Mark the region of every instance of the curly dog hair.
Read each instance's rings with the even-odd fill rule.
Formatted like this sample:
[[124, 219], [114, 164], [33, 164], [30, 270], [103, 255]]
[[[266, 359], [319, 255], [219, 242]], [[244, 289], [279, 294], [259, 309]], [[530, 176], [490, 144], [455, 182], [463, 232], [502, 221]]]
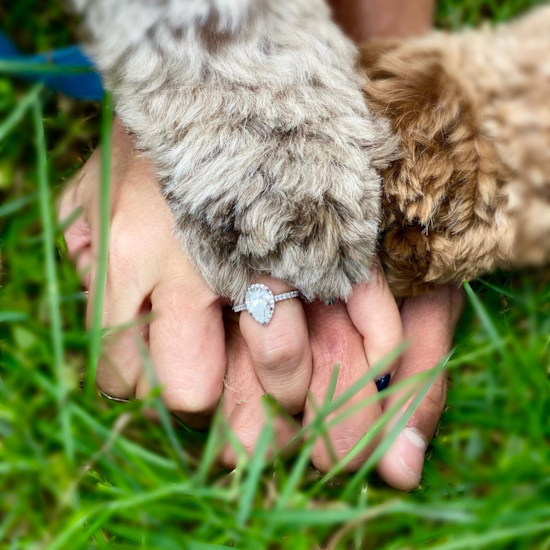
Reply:
[[442, 283], [460, 283], [496, 269], [545, 262], [550, 258], [550, 7], [543, 7], [514, 22], [496, 27], [453, 33], [434, 32], [422, 38], [401, 41], [374, 41], [362, 47], [361, 60], [367, 82], [364, 91], [369, 108], [390, 121], [393, 131], [400, 137], [400, 157], [383, 172], [383, 211], [380, 250], [390, 286], [396, 296], [414, 295]]

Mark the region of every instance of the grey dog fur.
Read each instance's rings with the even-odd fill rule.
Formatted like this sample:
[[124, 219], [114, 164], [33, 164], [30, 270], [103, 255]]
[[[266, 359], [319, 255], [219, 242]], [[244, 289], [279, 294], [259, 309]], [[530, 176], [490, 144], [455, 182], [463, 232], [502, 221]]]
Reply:
[[356, 72], [356, 50], [332, 21], [325, 0], [72, 0], [78, 12], [83, 13], [90, 41], [90, 51], [102, 74], [107, 88], [113, 90], [117, 113], [127, 130], [135, 137], [138, 148], [154, 159], [161, 187], [175, 217], [176, 232], [185, 250], [216, 294], [241, 302], [248, 286], [262, 274], [270, 275], [299, 289], [307, 299], [347, 299], [352, 284], [367, 280], [375, 252], [380, 212], [380, 171], [395, 157], [397, 145], [386, 122], [374, 118], [368, 110], [361, 92], [362, 81]]

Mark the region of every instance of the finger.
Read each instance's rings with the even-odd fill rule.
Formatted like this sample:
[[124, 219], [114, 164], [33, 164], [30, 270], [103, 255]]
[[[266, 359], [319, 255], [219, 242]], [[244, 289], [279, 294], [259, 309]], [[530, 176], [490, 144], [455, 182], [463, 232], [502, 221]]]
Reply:
[[[139, 324], [137, 320], [143, 312], [146, 298], [150, 292], [151, 280], [147, 284], [147, 275], [151, 270], [140, 268], [129, 249], [124, 254], [119, 233], [115, 228], [111, 233], [111, 241], [109, 245], [109, 269], [107, 274], [102, 315], [102, 328], [108, 330], [108, 335], [103, 341], [103, 351], [98, 361], [96, 381], [98, 388], [112, 397], [125, 398], [133, 397], [136, 385], [141, 369], [141, 362], [137, 348], [137, 335], [146, 336], [146, 327]], [[87, 323], [90, 327], [96, 290], [95, 277], [96, 269], [97, 247], [89, 222], [96, 208], [96, 196], [95, 189], [99, 181], [99, 158], [97, 150], [63, 194], [59, 207], [59, 217], [66, 220], [78, 207], [83, 207], [83, 215], [67, 228], [65, 235], [70, 255], [77, 262], [77, 268], [83, 279], [84, 286], [89, 289], [87, 312]], [[144, 274], [139, 279], [133, 275], [139, 270]], [[129, 328], [120, 330], [124, 325]]]
[[[323, 404], [335, 363], [340, 363], [339, 377], [336, 385], [335, 398], [341, 394], [368, 371], [369, 366], [365, 356], [362, 338], [353, 325], [347, 313], [345, 305], [340, 302], [329, 307], [319, 302], [305, 305], [313, 357], [313, 372], [310, 387], [310, 396], [319, 407]], [[328, 430], [329, 446], [322, 438], [316, 442], [312, 454], [312, 461], [317, 470], [328, 471], [333, 465], [335, 460], [343, 458], [363, 436], [374, 422], [381, 414], [381, 405], [377, 402], [360, 408], [350, 416]], [[377, 394], [375, 382], [369, 382], [354, 396], [326, 419], [330, 421], [363, 400]], [[347, 466], [348, 472], [357, 469], [371, 453], [373, 445], [369, 445], [352, 461]], [[316, 414], [312, 401], [308, 398], [305, 408], [304, 425], [311, 423]]]
[[[240, 332], [238, 318], [232, 312], [225, 315], [226, 336], [227, 370], [224, 386], [223, 412], [231, 428], [246, 452], [250, 454], [254, 451], [257, 442], [268, 418], [262, 400], [265, 392], [255, 372], [250, 353]], [[290, 442], [297, 430], [295, 423], [291, 423], [285, 418], [279, 416], [274, 419], [274, 442], [277, 449], [282, 449]], [[236, 468], [237, 462], [237, 454], [234, 448], [228, 443], [223, 450], [220, 456], [220, 461], [223, 466], [230, 469]], [[271, 445], [268, 452], [273, 453], [274, 449]]]
[[[107, 275], [102, 316], [102, 327], [107, 333], [103, 341], [103, 349], [97, 365], [96, 384], [98, 388], [109, 396], [128, 399], [134, 396], [138, 380], [142, 371], [142, 362], [138, 345], [138, 338], [147, 339], [148, 333], [147, 325], [138, 321], [148, 312], [148, 302], [146, 298], [150, 292], [149, 288], [140, 286], [130, 278], [124, 276], [125, 272], [115, 269], [110, 269]], [[90, 280], [90, 288], [88, 297], [87, 316], [88, 327], [91, 323], [96, 288], [95, 281], [95, 265], [89, 270]], [[113, 256], [112, 263], [118, 265], [116, 260]]]
[[[140, 370], [141, 363], [137, 347], [137, 336], [146, 336], [147, 327], [142, 324], [138, 324], [137, 319], [146, 312], [144, 298], [148, 292], [120, 279], [110, 271], [107, 277], [104, 298], [104, 309], [102, 315], [102, 329], [111, 329], [111, 335], [104, 339], [102, 356], [98, 359], [96, 382], [99, 389], [112, 397], [129, 398], [133, 396]], [[91, 324], [95, 292], [95, 258], [92, 252], [90, 227], [82, 216], [66, 231], [66, 240], [69, 252], [76, 261], [77, 270], [81, 277], [85, 288], [89, 290], [87, 309], [87, 326]], [[123, 325], [129, 326], [126, 330], [118, 330]]]
[[[70, 180], [61, 197], [58, 207], [58, 218], [63, 221], [71, 217], [77, 209], [82, 208], [82, 215], [65, 229], [64, 233], [70, 257], [77, 262], [77, 268], [79, 272], [83, 272], [85, 268], [89, 268], [97, 252], [96, 248], [99, 234], [99, 203], [100, 167], [101, 155], [98, 147], [72, 180]], [[120, 191], [129, 187], [136, 197], [141, 195], [135, 192], [138, 186], [151, 186], [152, 181], [156, 185], [154, 170], [144, 158], [135, 157], [131, 140], [118, 120], [114, 120], [111, 171], [112, 188], [111, 197], [113, 214], [117, 212], [116, 203], [120, 201]], [[127, 181], [131, 185], [124, 185]]]
[[[217, 405], [221, 396], [226, 365], [223, 322], [220, 302], [187, 262], [183, 265], [179, 258], [173, 267], [166, 263], [166, 272], [151, 294], [151, 319], [149, 331], [150, 352], [157, 382], [162, 389], [163, 400], [169, 409], [178, 414], [208, 417]], [[150, 380], [144, 375], [139, 379], [135, 396], [139, 398], [150, 392]]]
[[[392, 380], [392, 384], [404, 380], [413, 375], [434, 367], [451, 349], [454, 331], [464, 304], [463, 290], [445, 286], [433, 293], [410, 298], [404, 302], [401, 312], [405, 336], [411, 340], [411, 345], [406, 351]], [[378, 465], [378, 473], [389, 485], [402, 490], [411, 490], [418, 486], [423, 468], [425, 451], [434, 434], [445, 405], [447, 384], [445, 372], [435, 382], [401, 433]], [[388, 398], [384, 405], [384, 409], [390, 408], [404, 393], [397, 393]], [[400, 416], [406, 410], [413, 398], [412, 396], [407, 403], [400, 409]], [[391, 429], [391, 422], [386, 431]]]
[[99, 148], [91, 156], [86, 163], [74, 177], [70, 179], [61, 196], [58, 206], [58, 218], [62, 221], [70, 217], [77, 208], [81, 207], [85, 213], [90, 211], [95, 189], [99, 181], [100, 159]]
[[[150, 296], [161, 275], [160, 266], [165, 267], [166, 263], [160, 253], [154, 250], [151, 237], [152, 231], [144, 232], [141, 226], [142, 219], [148, 212], [143, 208], [129, 208], [130, 204], [128, 198], [125, 202], [129, 212], [118, 210], [111, 223], [108, 256], [108, 269], [105, 287], [102, 316], [102, 328], [108, 330], [108, 336], [104, 341], [103, 353], [98, 363], [96, 383], [102, 391], [114, 397], [130, 398], [137, 394], [137, 389], [143, 374], [143, 362], [138, 343], [140, 338], [148, 338], [148, 326], [139, 320], [150, 311]], [[92, 264], [88, 274], [90, 278], [88, 309], [88, 319], [90, 323], [96, 288], [96, 261], [99, 243], [97, 239], [92, 238], [91, 256]], [[152, 208], [156, 208], [159, 214], [163, 212], [164, 203], [154, 203], [158, 196], [152, 193], [147, 204]], [[156, 227], [164, 228], [164, 234], [170, 235], [171, 225], [158, 222]], [[158, 242], [167, 242], [161, 231], [158, 237]]]
[[[58, 218], [62, 223], [72, 217], [78, 209], [82, 209], [80, 215], [69, 225], [64, 230], [64, 236], [68, 251], [69, 257], [72, 261], [76, 263], [77, 271], [81, 278], [86, 289], [90, 287], [89, 274], [89, 270], [93, 261], [92, 252], [91, 254], [92, 233], [88, 217], [88, 212], [83, 210], [83, 206], [89, 198], [83, 196], [84, 190], [90, 187], [86, 181], [84, 185], [80, 185], [86, 173], [94, 172], [93, 166], [87, 171], [82, 170], [78, 177], [71, 182], [64, 191], [61, 197], [58, 207]], [[91, 158], [89, 162], [93, 162]]]
[[[242, 312], [240, 318], [240, 329], [248, 348], [255, 371], [265, 391], [276, 399], [291, 415], [302, 411], [308, 386], [311, 378], [312, 362], [305, 316], [301, 302], [296, 299], [287, 299], [276, 303], [273, 316], [268, 325], [262, 326], [246, 311]], [[270, 279], [263, 281], [272, 291], [276, 295], [292, 290], [287, 284]]]
[[67, 229], [64, 236], [70, 259], [76, 264], [76, 271], [80, 279], [85, 290], [89, 290], [91, 285], [91, 276], [90, 271], [96, 259], [92, 250], [92, 240], [90, 227], [86, 220], [81, 216]]
[[[379, 261], [376, 261], [371, 270], [371, 277], [368, 282], [354, 286], [352, 294], [347, 303], [347, 309], [352, 322], [357, 330], [362, 336], [366, 355], [369, 365], [373, 366], [396, 348], [403, 340], [403, 329], [399, 309], [389, 287]], [[388, 374], [394, 371], [397, 361], [387, 367], [381, 378], [379, 385], [383, 387], [389, 380]]]
[[[67, 220], [78, 208], [82, 208], [82, 214], [75, 222], [65, 229], [65, 237], [71, 258], [77, 260], [80, 253], [91, 246], [97, 239], [99, 212], [99, 194], [101, 153], [98, 147], [85, 164], [69, 182], [63, 192], [58, 207], [58, 217], [60, 221]], [[111, 173], [112, 188], [111, 199], [113, 206], [118, 202], [121, 189], [128, 187], [135, 192], [137, 185], [144, 186], [150, 186], [153, 181], [156, 188], [154, 170], [145, 159], [134, 155], [132, 141], [127, 135], [119, 120], [115, 119], [113, 129], [113, 135]], [[123, 185], [131, 179], [130, 186]], [[92, 236], [92, 230], [97, 233]]]

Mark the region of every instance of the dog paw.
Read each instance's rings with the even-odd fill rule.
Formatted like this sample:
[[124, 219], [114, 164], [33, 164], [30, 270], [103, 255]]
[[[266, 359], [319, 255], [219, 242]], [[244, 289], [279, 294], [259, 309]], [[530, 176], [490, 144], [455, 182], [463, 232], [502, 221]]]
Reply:
[[[351, 285], [368, 279], [370, 265], [375, 254], [379, 223], [380, 179], [378, 168], [384, 164], [395, 146], [386, 126], [369, 117], [366, 111], [349, 112], [342, 116], [337, 97], [307, 87], [295, 90], [290, 101], [279, 100], [275, 117], [269, 122], [262, 111], [255, 115], [255, 122], [247, 124], [239, 115], [237, 121], [226, 111], [202, 126], [202, 136], [187, 132], [182, 142], [174, 143], [173, 148], [185, 151], [177, 164], [184, 169], [176, 171], [171, 164], [159, 170], [165, 195], [175, 215], [177, 231], [186, 251], [193, 259], [206, 280], [219, 295], [241, 300], [249, 284], [261, 273], [288, 282], [308, 299], [334, 300], [346, 298], [351, 291]], [[238, 97], [233, 100], [230, 107], [247, 105], [246, 98]], [[296, 109], [303, 113], [299, 120], [288, 114]], [[201, 112], [207, 112], [207, 104], [201, 106]], [[204, 134], [204, 128], [210, 125], [211, 131]]]
[[550, 7], [541, 7], [515, 21], [494, 27], [453, 33], [434, 32], [422, 38], [367, 43], [362, 50], [362, 66], [366, 75], [365, 96], [370, 109], [387, 119], [400, 139], [401, 157], [384, 171], [383, 181], [381, 256], [390, 286], [396, 295], [403, 296], [425, 291], [434, 285], [450, 282], [458, 285], [495, 269], [546, 263], [550, 257], [550, 177], [550, 84], [547, 61], [550, 51]]
[[502, 189], [506, 181], [507, 171], [498, 153], [494, 139], [485, 131], [482, 122], [482, 108], [466, 82], [466, 74], [456, 66], [457, 50], [461, 45], [457, 36], [435, 33], [425, 38], [410, 40], [367, 43], [362, 50], [362, 63], [367, 79], [365, 98], [373, 111], [388, 119], [400, 140], [400, 157], [385, 170], [383, 176], [383, 218], [380, 252], [389, 285], [396, 296], [407, 296], [428, 290], [434, 285], [450, 282], [460, 284], [502, 264], [510, 252], [510, 228]]

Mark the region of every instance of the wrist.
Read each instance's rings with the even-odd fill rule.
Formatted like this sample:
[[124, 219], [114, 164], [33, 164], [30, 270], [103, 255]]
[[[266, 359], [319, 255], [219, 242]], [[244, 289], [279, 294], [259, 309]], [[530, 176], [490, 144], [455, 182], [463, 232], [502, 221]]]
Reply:
[[387, 38], [406, 37], [425, 34], [432, 27], [435, 1], [431, 0], [416, 0], [412, 2], [408, 0], [330, 0], [333, 10], [334, 19], [349, 37], [358, 43], [374, 38]]

